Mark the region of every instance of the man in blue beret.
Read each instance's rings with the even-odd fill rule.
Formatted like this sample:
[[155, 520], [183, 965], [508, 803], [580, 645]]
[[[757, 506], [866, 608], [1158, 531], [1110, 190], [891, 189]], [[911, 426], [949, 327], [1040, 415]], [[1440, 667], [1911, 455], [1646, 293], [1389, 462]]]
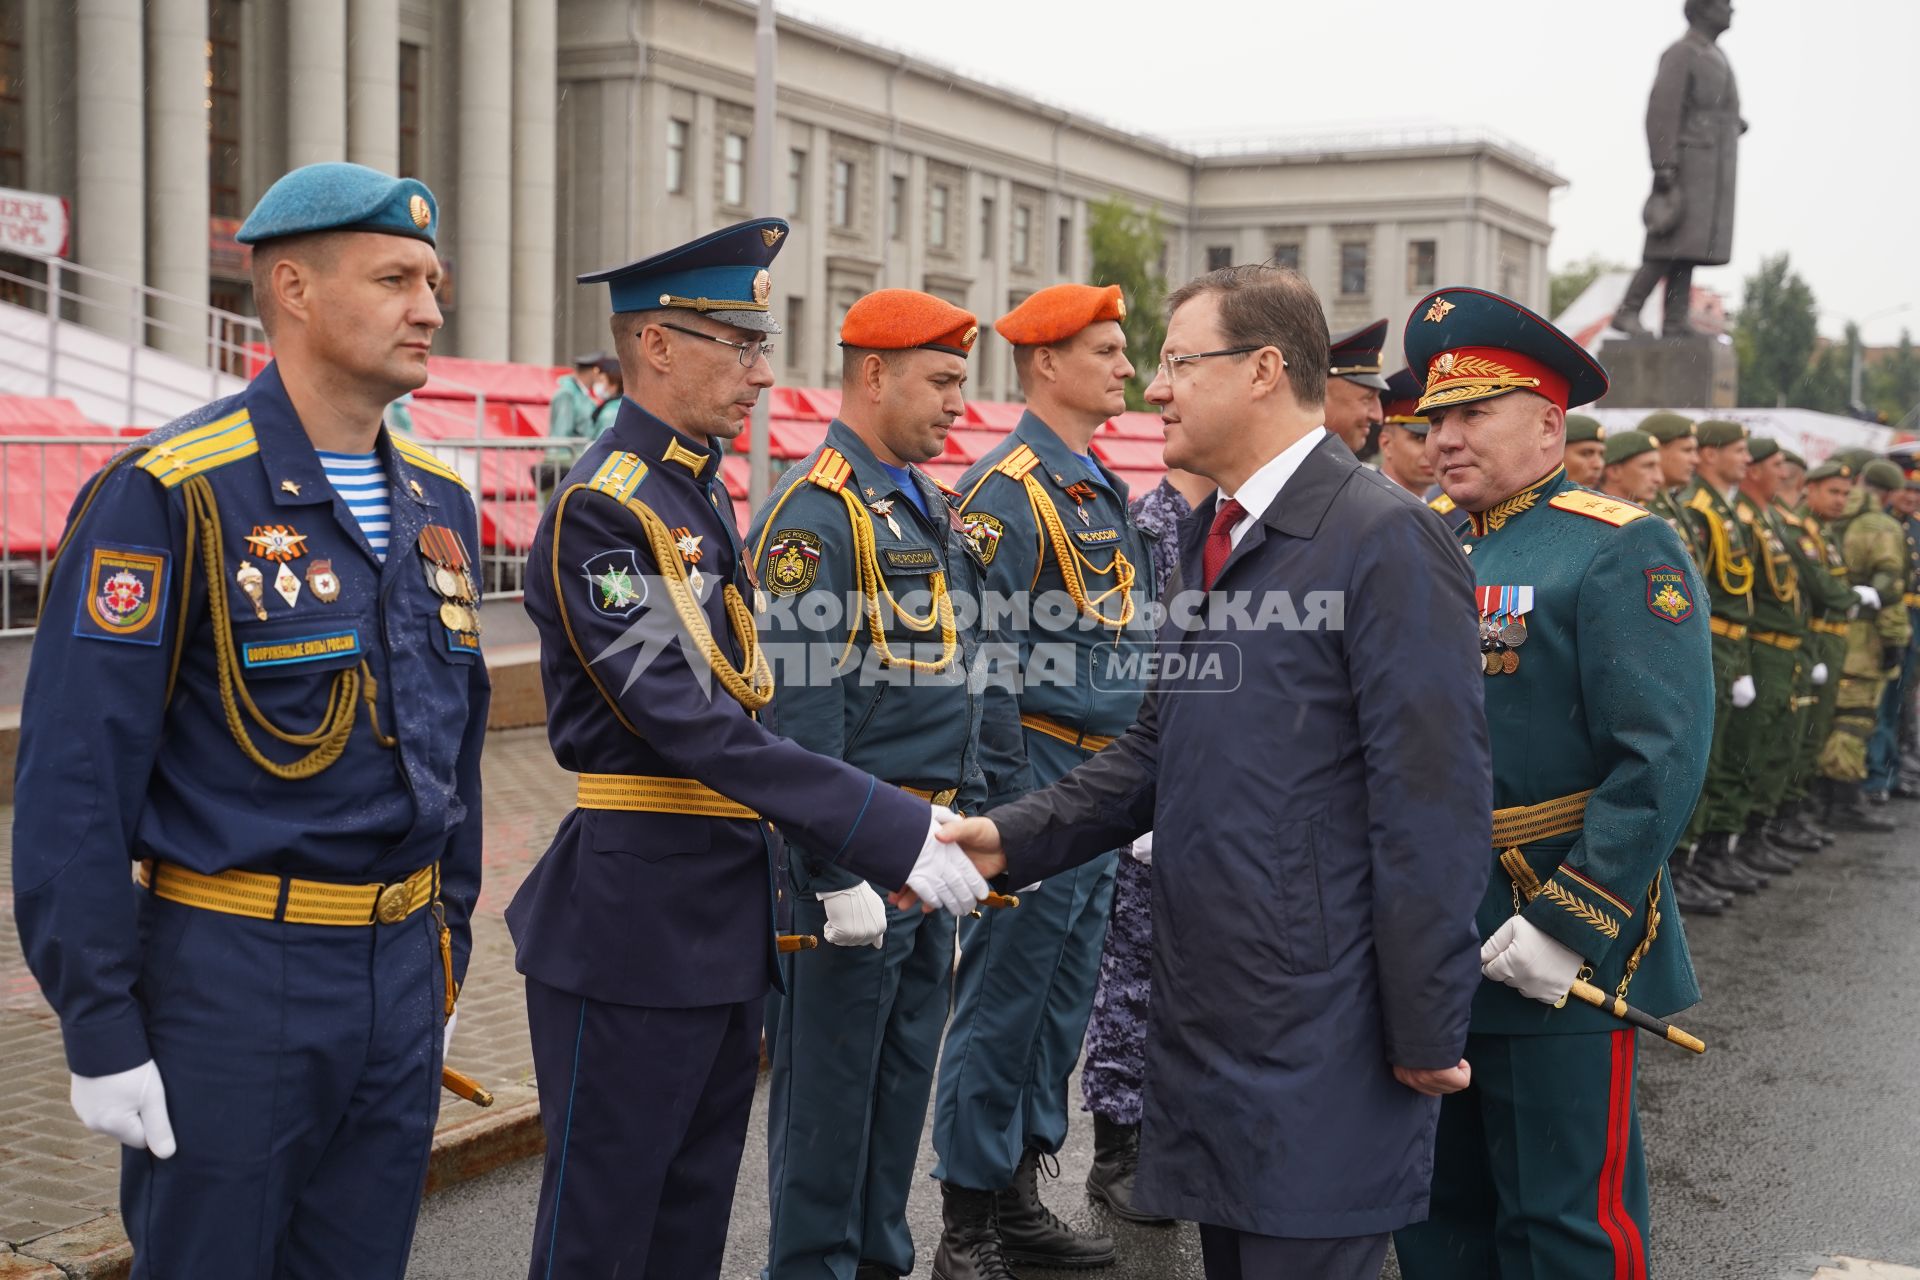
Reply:
[[759, 394], [773, 383], [770, 267], [789, 230], [784, 220], [742, 222], [640, 262], [579, 278], [608, 284], [625, 393], [613, 424], [586, 450], [543, 515], [530, 552], [525, 605], [540, 633], [550, 741], [559, 765], [579, 776], [577, 801], [506, 911], [526, 994], [546, 1146], [529, 1277], [633, 1277], [637, 1280], [710, 1280], [719, 1273], [757, 1068], [765, 995], [781, 983], [775, 930], [779, 836], [813, 853], [823, 874], [843, 872], [891, 891], [905, 885], [947, 911], [970, 911], [987, 890], [964, 857], [931, 837], [944, 808], [773, 733], [758, 720], [775, 691], [749, 602], [761, 594], [720, 474], [723, 449], [744, 430]]
[[398, 1279], [406, 1269], [481, 870], [480, 758], [490, 690], [479, 648], [476, 509], [461, 479], [433, 455], [381, 428], [384, 407], [425, 382], [438, 311], [435, 200], [424, 185], [350, 164], [315, 164], [285, 175], [268, 190], [237, 236], [253, 248], [253, 293], [276, 356], [246, 389], [149, 434], [96, 476], [75, 508], [50, 575], [23, 705], [14, 840], [15, 908], [26, 956], [62, 1023], [76, 1113], [123, 1144], [121, 1209], [137, 1277], [305, 1275], [322, 1258], [330, 1274]]
[[1429, 1220], [1395, 1234], [1406, 1280], [1538, 1275], [1564, 1280], [1647, 1275], [1648, 1188], [1634, 1104], [1636, 1032], [1595, 1007], [1566, 999], [1577, 976], [1659, 1017], [1687, 1008], [1699, 997], [1665, 865], [1691, 812], [1706, 769], [1714, 688], [1703, 584], [1673, 529], [1641, 508], [1573, 485], [1563, 464], [1567, 411], [1605, 394], [1606, 374], [1572, 339], [1514, 301], [1475, 288], [1444, 288], [1415, 305], [1405, 329], [1408, 364], [1427, 373], [1421, 408], [1433, 423], [1427, 440], [1443, 486], [1467, 517], [1455, 530], [1476, 578], [1493, 774], [1493, 873], [1478, 915], [1483, 975], [1467, 1047], [1474, 1087], [1441, 1099]]

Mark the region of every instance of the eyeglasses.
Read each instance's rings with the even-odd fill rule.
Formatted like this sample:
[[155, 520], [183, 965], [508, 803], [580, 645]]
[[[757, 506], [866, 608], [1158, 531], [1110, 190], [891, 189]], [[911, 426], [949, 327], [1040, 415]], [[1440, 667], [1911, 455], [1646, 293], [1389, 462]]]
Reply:
[[766, 357], [771, 364], [771, 355], [775, 348], [775, 343], [769, 340], [735, 341], [672, 323], [663, 322], [661, 327], [680, 333], [701, 338], [737, 350], [740, 366], [750, 368], [761, 358]]
[[[1220, 356], [1229, 356], [1246, 354], [1265, 349], [1263, 345], [1249, 345], [1185, 355], [1163, 357], [1157, 368], [1157, 376], [1171, 381], [1174, 372], [1181, 366], [1197, 360]], [[1286, 368], [1286, 362], [1283, 356], [1282, 367]]]

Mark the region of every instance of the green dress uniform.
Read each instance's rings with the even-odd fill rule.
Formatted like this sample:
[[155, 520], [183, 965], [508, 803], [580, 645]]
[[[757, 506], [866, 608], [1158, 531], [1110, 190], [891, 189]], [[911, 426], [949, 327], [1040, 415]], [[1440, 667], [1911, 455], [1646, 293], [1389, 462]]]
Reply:
[[1693, 523], [1685, 516], [1679, 498], [1686, 490], [1671, 490], [1663, 485], [1649, 500], [1646, 505], [1649, 512], [1665, 520], [1680, 539], [1689, 556], [1697, 567], [1703, 565], [1704, 556], [1697, 542]]
[[1850, 584], [1871, 586], [1883, 602], [1878, 610], [1863, 608], [1849, 625], [1847, 649], [1836, 695], [1834, 721], [1818, 761], [1821, 775], [1844, 790], [1856, 791], [1867, 775], [1867, 747], [1875, 726], [1879, 702], [1890, 672], [1897, 672], [1898, 661], [1888, 661], [1887, 653], [1903, 651], [1912, 635], [1904, 600], [1909, 574], [1906, 542], [1899, 524], [1875, 496], [1881, 466], [1896, 479], [1885, 481], [1889, 489], [1904, 485], [1904, 478], [1891, 463], [1873, 462], [1864, 471], [1869, 486], [1860, 493], [1861, 508], [1847, 519], [1840, 540]]
[[1754, 548], [1755, 571], [1752, 590], [1751, 668], [1756, 688], [1756, 702], [1734, 717], [1729, 729], [1728, 757], [1745, 781], [1746, 807], [1739, 830], [1755, 835], [1782, 801], [1795, 746], [1791, 730], [1796, 700], [1806, 692], [1811, 665], [1806, 659], [1807, 601], [1794, 551], [1794, 534], [1771, 504], [1762, 505], [1743, 491], [1733, 506]]
[[[1476, 921], [1486, 938], [1517, 913], [1585, 959], [1581, 977], [1657, 1016], [1685, 1010], [1699, 994], [1665, 864], [1693, 807], [1706, 768], [1714, 687], [1703, 583], [1671, 528], [1639, 507], [1574, 486], [1559, 468], [1458, 527], [1479, 588], [1494, 792], [1492, 876]], [[1396, 1232], [1396, 1250], [1405, 1280], [1646, 1276], [1647, 1182], [1635, 1106], [1635, 1033], [1607, 1014], [1578, 1002], [1552, 1007], [1485, 980], [1475, 1000], [1466, 1057], [1473, 1067], [1472, 1088], [1442, 1098], [1429, 1221]], [[1536, 365], [1565, 369], [1557, 402], [1594, 400], [1607, 386], [1598, 365], [1546, 321], [1497, 296], [1455, 288], [1417, 305], [1406, 329], [1409, 364], [1430, 371], [1423, 411], [1519, 389], [1555, 390]], [[1458, 347], [1475, 349], [1474, 379], [1447, 378], [1442, 365]], [[1512, 380], [1491, 378], [1488, 366], [1515, 368]]]
[[1752, 709], [1735, 710], [1731, 689], [1739, 679], [1752, 674], [1752, 592], [1756, 570], [1749, 528], [1736, 515], [1728, 497], [1697, 477], [1680, 499], [1684, 516], [1693, 529], [1699, 567], [1708, 593], [1715, 689], [1712, 740], [1704, 791], [1688, 829], [1691, 836], [1730, 835], [1741, 830], [1750, 794], [1750, 785], [1731, 755], [1729, 738], [1733, 736], [1733, 722]]
[[[1839, 544], [1824, 525], [1810, 514], [1799, 514], [1777, 505], [1776, 509], [1790, 536], [1788, 546], [1798, 565], [1799, 577], [1809, 608], [1804, 664], [1810, 681], [1800, 693], [1788, 735], [1793, 745], [1793, 757], [1786, 774], [1781, 797], [1784, 806], [1795, 810], [1806, 800], [1808, 779], [1832, 725], [1835, 699], [1847, 648], [1848, 616], [1857, 600], [1849, 585], [1846, 563]], [[1818, 684], [1811, 683], [1813, 671], [1824, 666], [1826, 678]], [[1834, 463], [1831, 474], [1852, 474]], [[1810, 479], [1821, 474], [1817, 468]]]

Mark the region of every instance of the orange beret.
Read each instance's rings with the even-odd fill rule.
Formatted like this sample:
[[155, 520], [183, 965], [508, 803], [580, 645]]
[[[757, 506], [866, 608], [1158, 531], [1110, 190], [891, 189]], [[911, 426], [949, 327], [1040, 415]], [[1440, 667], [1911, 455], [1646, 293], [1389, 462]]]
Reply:
[[932, 295], [911, 289], [882, 289], [861, 297], [847, 311], [840, 333], [841, 346], [877, 350], [899, 350], [926, 348], [967, 357], [978, 335], [977, 319], [972, 313]]
[[1012, 311], [996, 322], [995, 329], [1007, 341], [1017, 346], [1044, 345], [1064, 341], [1096, 322], [1123, 320], [1127, 311], [1120, 285], [1094, 286], [1068, 283], [1046, 287], [1031, 295]]

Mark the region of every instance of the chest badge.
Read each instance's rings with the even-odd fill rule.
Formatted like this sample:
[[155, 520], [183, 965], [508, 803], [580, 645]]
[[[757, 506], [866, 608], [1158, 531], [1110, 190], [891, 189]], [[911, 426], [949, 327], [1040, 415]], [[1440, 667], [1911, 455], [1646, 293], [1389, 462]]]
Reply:
[[261, 558], [271, 562], [286, 562], [305, 554], [307, 536], [298, 532], [291, 525], [256, 525], [245, 540], [251, 550]]
[[280, 489], [284, 492], [296, 497], [300, 496], [300, 485], [296, 482], [290, 479], [283, 479], [280, 483]]
[[1091, 516], [1085, 503], [1095, 497], [1096, 493], [1092, 485], [1084, 481], [1079, 481], [1067, 487], [1065, 493], [1076, 503], [1076, 515], [1083, 526], [1090, 526]]
[[333, 570], [331, 560], [317, 558], [310, 562], [306, 577], [307, 586], [313, 597], [323, 603], [334, 603], [339, 596], [341, 584]]
[[300, 578], [291, 571], [285, 562], [279, 564], [273, 585], [277, 593], [285, 600], [289, 607], [295, 606], [302, 587]]
[[884, 519], [889, 529], [895, 538], [903, 538], [903, 533], [893, 514], [894, 500], [890, 498], [876, 501], [869, 504], [873, 512]]
[[689, 527], [681, 526], [672, 530], [675, 548], [689, 568], [687, 578], [690, 587], [697, 597], [703, 592], [704, 578], [697, 566], [704, 554], [701, 547], [703, 537], [692, 533]]
[[265, 578], [260, 569], [248, 561], [242, 560], [236, 572], [235, 579], [236, 583], [252, 602], [255, 614], [258, 620], [265, 621], [269, 618], [264, 603]]

